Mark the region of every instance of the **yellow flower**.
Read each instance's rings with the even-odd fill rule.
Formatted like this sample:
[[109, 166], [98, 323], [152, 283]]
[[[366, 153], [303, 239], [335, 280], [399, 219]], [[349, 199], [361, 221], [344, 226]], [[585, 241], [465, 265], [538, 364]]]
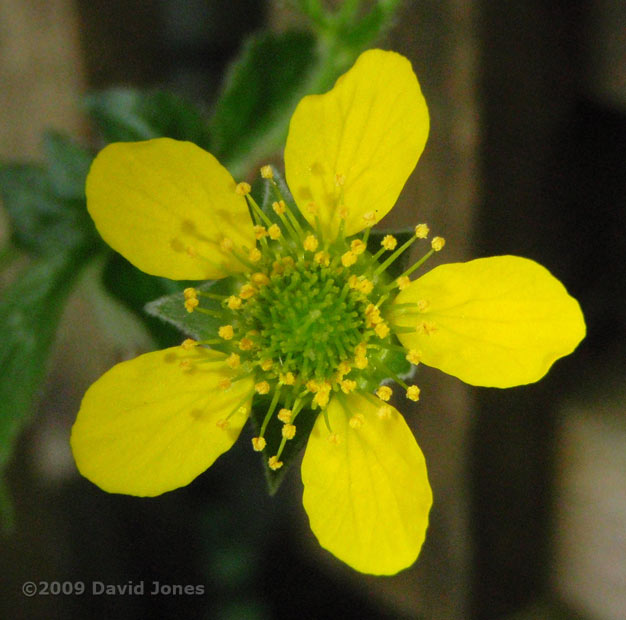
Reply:
[[[203, 306], [211, 296], [198, 289], [193, 317], [216, 313], [221, 332], [208, 340], [146, 354], [113, 367], [86, 392], [70, 440], [79, 471], [106, 491], [150, 497], [188, 484], [234, 444], [248, 417], [257, 392], [272, 400], [252, 447], [263, 452], [270, 470], [282, 468], [284, 443], [312, 426], [302, 463], [303, 502], [319, 544], [358, 571], [391, 575], [414, 563], [424, 540], [432, 498], [424, 458], [402, 415], [387, 402], [392, 390], [381, 383], [394, 378], [415, 401], [420, 390], [385, 368], [391, 355], [437, 368], [474, 385], [506, 387], [538, 381], [556, 359], [572, 352], [586, 331], [578, 304], [546, 269], [527, 259], [505, 256], [439, 266], [411, 282], [409, 276], [445, 244], [436, 236], [424, 257], [395, 279], [386, 270], [411, 244], [423, 242], [430, 230], [422, 223], [400, 248], [388, 238], [375, 256], [366, 249], [370, 228], [391, 209], [424, 148], [429, 126], [427, 107], [409, 62], [395, 52], [366, 51], [327, 94], [305, 97], [293, 112], [285, 152], [285, 173], [296, 204], [279, 196], [280, 209], [264, 212], [213, 156], [192, 144], [166, 139], [108, 145], [95, 159], [87, 180], [88, 209], [102, 237], [137, 267], [150, 274], [180, 280], [224, 279], [232, 285], [217, 309]], [[280, 445], [267, 446], [266, 426], [287, 423]], [[279, 191], [273, 175], [264, 170], [263, 177]], [[296, 207], [309, 226], [293, 215]]]

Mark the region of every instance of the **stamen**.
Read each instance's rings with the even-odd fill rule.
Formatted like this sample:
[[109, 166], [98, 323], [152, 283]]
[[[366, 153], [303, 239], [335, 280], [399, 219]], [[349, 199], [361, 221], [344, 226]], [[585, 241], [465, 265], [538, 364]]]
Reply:
[[277, 224], [272, 224], [268, 229], [268, 233], [271, 239], [274, 240], [278, 240], [281, 236], [282, 232], [280, 228]]
[[412, 385], [407, 388], [406, 393], [406, 397], [411, 400], [417, 402], [419, 399], [420, 394], [420, 390], [418, 386], [414, 385]]
[[251, 249], [248, 256], [249, 259], [252, 263], [256, 263], [261, 260], [262, 256], [262, 253], [256, 247]]
[[198, 299], [195, 297], [190, 297], [184, 301], [184, 306], [188, 313], [191, 313], [198, 307], [199, 303]]
[[350, 250], [346, 252], [341, 256], [341, 261], [344, 267], [349, 267], [353, 265], [357, 262], [357, 255]]
[[445, 239], [442, 237], [437, 236], [433, 238], [431, 242], [431, 246], [434, 251], [439, 251], [444, 247], [445, 243]]
[[415, 228], [415, 236], [419, 239], [425, 239], [427, 238], [430, 231], [429, 226], [424, 223], [420, 223], [422, 224], [418, 224]]
[[357, 429], [362, 427], [364, 423], [364, 418], [363, 414], [358, 413], [353, 415], [352, 415], [350, 419], [349, 420], [349, 426], [354, 429]]
[[296, 433], [296, 426], [292, 424], [288, 423], [284, 424], [281, 430], [282, 437], [286, 439], [286, 440], [290, 440], [293, 439]]
[[316, 236], [312, 234], [308, 234], [304, 240], [303, 246], [306, 251], [313, 252], [317, 250], [319, 242]]
[[231, 295], [227, 300], [227, 305], [230, 310], [237, 310], [241, 308], [242, 304], [243, 303], [241, 298], [237, 296], [233, 295]]
[[239, 195], [244, 196], [246, 196], [250, 193], [251, 189], [251, 185], [245, 182], [239, 182], [235, 188], [235, 192]]
[[269, 458], [268, 463], [269, 468], [275, 471], [279, 469], [283, 466], [283, 462], [278, 460], [278, 456], [276, 455]]
[[258, 394], [263, 395], [268, 394], [270, 390], [270, 384], [266, 381], [262, 381], [255, 384], [255, 390]]
[[265, 165], [260, 168], [260, 173], [262, 178], [270, 180], [273, 179], [273, 171], [271, 166], [269, 165]]
[[291, 423], [292, 419], [292, 415], [293, 415], [291, 410], [286, 408], [281, 408], [277, 416], [278, 419], [285, 424], [287, 424]]
[[392, 395], [392, 390], [389, 386], [383, 385], [379, 387], [378, 387], [376, 391], [376, 395], [382, 400], [386, 402], [389, 401]]
[[421, 359], [421, 352], [418, 351], [414, 349], [410, 349], [406, 356], [407, 361], [414, 365], [418, 365], [420, 363]]
[[261, 451], [266, 447], [266, 440], [262, 437], [255, 437], [251, 439], [252, 443], [252, 444], [254, 451], [260, 452]]
[[386, 250], [391, 251], [395, 249], [397, 245], [397, 239], [392, 235], [388, 234], [382, 239], [381, 243], [382, 247]]
[[240, 365], [240, 357], [239, 355], [235, 353], [231, 353], [228, 358], [225, 359], [226, 363], [229, 367], [233, 369], [237, 369]]
[[362, 240], [358, 239], [355, 239], [351, 242], [350, 249], [357, 256], [361, 254], [365, 251], [366, 247], [366, 245]]
[[184, 340], [180, 346], [185, 350], [190, 350], [194, 348], [198, 345], [198, 342], [190, 338], [188, 338]]
[[232, 325], [225, 325], [219, 327], [218, 332], [219, 337], [225, 340], [231, 340], [234, 336], [234, 330]]

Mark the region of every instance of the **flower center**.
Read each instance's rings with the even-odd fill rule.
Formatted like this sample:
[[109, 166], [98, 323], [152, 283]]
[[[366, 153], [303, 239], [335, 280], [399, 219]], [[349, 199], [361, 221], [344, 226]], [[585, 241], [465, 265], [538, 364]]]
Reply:
[[280, 361], [283, 372], [293, 372], [299, 374], [304, 382], [314, 378], [320, 380], [330, 379], [340, 363], [351, 357], [356, 346], [362, 341], [365, 330], [365, 305], [360, 294], [350, 288], [343, 269], [317, 265], [311, 261], [301, 260], [284, 273], [273, 275], [270, 280], [247, 306], [242, 318], [247, 328], [258, 331], [260, 335], [259, 348], [267, 358]]

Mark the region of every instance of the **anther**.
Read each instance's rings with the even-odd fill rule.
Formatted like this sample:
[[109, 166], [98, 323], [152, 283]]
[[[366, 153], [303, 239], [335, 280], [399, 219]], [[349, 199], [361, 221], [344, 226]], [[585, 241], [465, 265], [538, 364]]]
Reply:
[[276, 201], [272, 203], [272, 207], [276, 214], [280, 215], [284, 214], [286, 210], [286, 206], [285, 202], [283, 200], [279, 201]]
[[231, 295], [227, 300], [227, 305], [229, 309], [233, 310], [237, 310], [241, 308], [242, 304], [242, 300], [239, 296]]
[[197, 296], [197, 292], [195, 288], [191, 287], [187, 287], [189, 288], [185, 288], [183, 292], [184, 298], [185, 299], [193, 298]]
[[253, 283], [258, 286], [265, 286], [270, 283], [269, 277], [265, 273], [259, 272], [255, 272], [257, 273], [252, 274], [251, 278], [250, 278]]
[[391, 417], [392, 410], [391, 407], [385, 405], [381, 407], [377, 410], [377, 414], [380, 419], [387, 419]]
[[287, 440], [292, 440], [296, 433], [296, 426], [292, 424], [286, 423], [288, 424], [284, 424], [281, 430], [282, 437], [286, 439]]
[[353, 252], [350, 250], [342, 254], [341, 261], [344, 267], [349, 267], [355, 264], [357, 260], [357, 255]]
[[273, 456], [269, 458], [268, 462], [268, 466], [274, 471], [275, 471], [279, 469], [283, 466], [283, 462], [278, 460], [278, 456]]
[[255, 437], [250, 441], [252, 442], [253, 450], [259, 452], [263, 450], [266, 446], [266, 440], [262, 437]]
[[309, 233], [304, 240], [303, 246], [306, 251], [313, 252], [317, 250], [319, 242], [315, 235]]
[[239, 297], [244, 300], [248, 299], [255, 295], [257, 291], [255, 287], [248, 283], [242, 286], [239, 292]]
[[358, 239], [354, 239], [351, 243], [350, 248], [353, 253], [358, 256], [364, 252], [366, 248], [366, 245], [362, 240]]
[[444, 247], [445, 243], [445, 239], [442, 237], [437, 236], [432, 239], [431, 244], [432, 249], [437, 252], [441, 250]]
[[328, 442], [334, 445], [338, 445], [342, 442], [340, 437], [337, 433], [333, 432], [328, 435]]
[[421, 334], [429, 336], [438, 330], [436, 324], [430, 321], [422, 321], [416, 325], [416, 332], [421, 335]]
[[379, 387], [376, 391], [376, 395], [382, 400], [386, 402], [389, 401], [392, 395], [392, 389], [388, 386], [384, 385]]
[[294, 385], [295, 383], [295, 378], [294, 374], [290, 371], [286, 373], [281, 373], [279, 376], [279, 380], [282, 384], [287, 385]]
[[349, 420], [349, 424], [351, 428], [356, 429], [360, 428], [362, 427], [364, 422], [364, 418], [363, 414], [356, 413]]
[[222, 378], [218, 383], [218, 387], [219, 387], [223, 390], [228, 390], [232, 386], [232, 382], [231, 379], [227, 378]]
[[251, 190], [251, 185], [245, 182], [241, 182], [236, 185], [235, 191], [238, 195], [245, 196], [249, 194]]
[[395, 249], [397, 245], [397, 239], [392, 235], [387, 234], [381, 241], [381, 246], [386, 250], [390, 251]]
[[228, 358], [226, 358], [225, 362], [230, 368], [235, 369], [239, 367], [240, 365], [240, 357], [239, 355], [235, 353], [231, 353]]
[[268, 235], [266, 227], [265, 226], [259, 225], [254, 225], [253, 228], [255, 236], [256, 239], [259, 240], [263, 238]]
[[405, 289], [410, 285], [411, 281], [409, 277], [407, 276], [400, 276], [397, 280], [396, 282], [400, 290], [404, 290]]
[[273, 240], [277, 240], [280, 238], [282, 233], [280, 227], [276, 224], [272, 224], [268, 229], [268, 233], [271, 239]]
[[248, 257], [251, 262], [255, 263], [259, 261], [262, 257], [262, 255], [260, 251], [255, 247], [250, 250]]
[[406, 393], [406, 397], [411, 400], [416, 402], [419, 400], [420, 394], [420, 389], [417, 385], [412, 385], [407, 388]]
[[233, 241], [229, 238], [228, 237], [224, 237], [220, 242], [220, 247], [224, 252], [230, 251], [233, 249], [234, 245]]
[[416, 350], [411, 348], [405, 357], [411, 364], [416, 365], [420, 363], [421, 359], [421, 353]]
[[190, 350], [196, 347], [198, 343], [194, 340], [190, 338], [187, 338], [182, 342], [180, 346], [185, 350]]
[[270, 359], [266, 359], [261, 362], [260, 367], [261, 365], [262, 370], [267, 371], [271, 369], [273, 365], [273, 361]]
[[365, 213], [362, 217], [362, 218], [368, 226], [372, 226], [376, 221], [376, 215], [374, 211], [372, 211]]
[[232, 325], [225, 325], [219, 327], [218, 332], [219, 337], [225, 340], [231, 340], [234, 335], [234, 330]]
[[273, 177], [273, 171], [271, 166], [269, 165], [265, 165], [260, 168], [260, 173], [262, 178], [267, 179], [272, 179]]
[[341, 385], [341, 389], [343, 393], [348, 394], [355, 390], [357, 386], [357, 385], [356, 381], [348, 379], [343, 379], [340, 384]]
[[255, 390], [258, 394], [263, 395], [268, 394], [270, 390], [270, 384], [266, 381], [262, 381], [255, 384]]
[[388, 335], [390, 330], [388, 325], [383, 321], [382, 321], [375, 326], [374, 330], [376, 334], [379, 338], [383, 339]]
[[419, 224], [415, 227], [415, 236], [419, 239], [425, 239], [427, 238], [430, 231], [430, 230], [427, 224], [423, 223]]
[[419, 313], [420, 312], [424, 312], [429, 308], [430, 304], [428, 300], [421, 299], [423, 300], [418, 300], [416, 303], [416, 307]]
[[314, 256], [314, 262], [324, 267], [328, 267], [330, 263], [330, 256], [329, 252], [325, 251], [318, 251]]
[[239, 345], [238, 345], [240, 350], [244, 351], [248, 351], [252, 349], [254, 345], [253, 341], [249, 338], [245, 337], [240, 340]]
[[291, 422], [292, 418], [292, 411], [289, 409], [285, 408], [281, 408], [278, 414], [277, 415], [278, 419], [285, 424], [289, 424]]
[[188, 313], [191, 313], [199, 304], [199, 300], [195, 297], [191, 297], [187, 299], [186, 299], [184, 303], [184, 306]]
[[226, 419], [220, 419], [216, 422], [216, 426], [222, 430], [226, 430], [227, 429], [229, 425], [229, 421]]

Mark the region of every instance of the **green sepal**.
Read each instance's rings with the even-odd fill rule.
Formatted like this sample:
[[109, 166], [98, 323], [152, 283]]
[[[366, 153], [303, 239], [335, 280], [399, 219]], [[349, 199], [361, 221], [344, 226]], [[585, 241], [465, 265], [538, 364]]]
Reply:
[[[197, 340], [211, 340], [217, 338], [218, 328], [224, 323], [219, 318], [195, 311], [190, 313], [185, 309], [184, 304], [183, 287], [179, 292], [164, 296], [149, 303], [145, 306], [145, 310], [149, 315], [157, 317], [175, 327], [185, 334]], [[198, 291], [228, 296], [234, 294], [238, 287], [237, 281], [233, 276], [219, 280], [205, 283], [195, 286]], [[221, 301], [201, 296], [201, 308], [222, 313], [223, 309]]]
[[[94, 226], [86, 211], [84, 200], [59, 196], [49, 172], [44, 167], [28, 164], [9, 164], [0, 167], [0, 196], [10, 221], [12, 239], [16, 246], [31, 253], [38, 254], [54, 253], [83, 245], [100, 245]], [[66, 170], [66, 179], [71, 174]], [[64, 188], [69, 190], [69, 185]]]
[[[269, 493], [272, 495], [276, 493], [284, 479], [287, 472], [305, 446], [320, 410], [302, 409], [295, 420], [296, 433], [293, 439], [286, 441], [283, 451], [280, 456], [283, 466], [277, 470], [273, 470], [268, 466], [268, 461], [271, 456], [276, 455], [282, 439], [281, 431], [284, 424], [276, 416], [282, 406], [278, 405], [267, 427], [264, 435], [267, 445], [261, 454], [264, 471]], [[251, 419], [258, 434], [266, 414], [269, 408], [271, 399], [268, 397], [256, 398], [251, 411]]]
[[159, 137], [169, 137], [174, 139], [191, 141], [203, 148], [208, 147], [208, 134], [203, 110], [180, 96], [167, 92], [157, 91], [145, 92], [137, 90], [116, 88], [88, 95], [85, 100], [86, 108], [96, 123], [105, 141], [109, 142], [146, 140]]
[[[387, 235], [392, 235], [396, 238], [398, 243], [396, 249], [400, 247], [414, 235], [414, 229], [410, 228], [395, 230], [380, 230], [372, 229], [368, 238], [367, 245], [367, 250], [373, 254], [380, 250], [382, 239]], [[409, 261], [411, 253], [410, 248], [404, 252], [386, 269], [385, 274], [389, 276], [390, 280], [397, 278], [409, 267]], [[394, 252], [386, 252], [379, 258], [379, 262], [383, 262]]]
[[0, 469], [5, 467], [11, 454], [15, 440], [21, 429], [29, 420], [33, 404], [45, 375], [47, 359], [64, 305], [79, 272], [89, 255], [83, 251], [74, 251], [45, 256], [27, 266], [3, 292], [0, 302], [0, 366], [2, 370], [0, 377]]
[[311, 33], [289, 31], [281, 33], [263, 33], [252, 37], [248, 40], [239, 57], [231, 66], [210, 122], [211, 143], [209, 150], [237, 177], [246, 173], [247, 163], [265, 157], [282, 146], [287, 128], [287, 122], [299, 99], [303, 95], [309, 74], [315, 62], [315, 39]]

